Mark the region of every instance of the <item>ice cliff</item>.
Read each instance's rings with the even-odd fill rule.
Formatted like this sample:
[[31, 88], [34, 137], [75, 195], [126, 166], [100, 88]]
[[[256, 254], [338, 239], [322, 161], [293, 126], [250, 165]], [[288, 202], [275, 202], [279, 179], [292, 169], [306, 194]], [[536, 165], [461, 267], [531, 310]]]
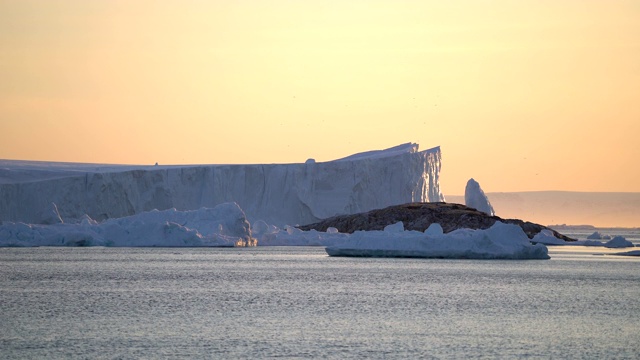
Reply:
[[[444, 201], [439, 185], [441, 154], [439, 147], [420, 151], [417, 144], [408, 143], [388, 149], [357, 154], [342, 159], [326, 162], [309, 161], [295, 164], [228, 165], [158, 166], [135, 166], [29, 162], [0, 160], [0, 220], [38, 224], [56, 222], [56, 211], [62, 219], [79, 219], [85, 214], [98, 221], [129, 216], [156, 209], [194, 210], [233, 201], [243, 209], [251, 222], [260, 219], [275, 225], [311, 223], [334, 215], [354, 213], [409, 202]], [[52, 211], [52, 202], [58, 208]]]

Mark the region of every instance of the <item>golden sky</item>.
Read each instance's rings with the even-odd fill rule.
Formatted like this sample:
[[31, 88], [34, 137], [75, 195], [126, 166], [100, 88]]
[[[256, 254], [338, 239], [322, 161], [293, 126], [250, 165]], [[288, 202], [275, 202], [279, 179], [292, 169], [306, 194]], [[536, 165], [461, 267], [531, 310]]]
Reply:
[[367, 150], [380, 149], [407, 142], [418, 142], [422, 149], [440, 145], [443, 155], [441, 187], [444, 194], [462, 194], [470, 176], [478, 180], [485, 191], [571, 190], [578, 191], [640, 191], [640, 1], [604, 0], [417, 1], [387, 0], [226, 1], [0, 0], [0, 158], [13, 159], [136, 164], [253, 163], [303, 162], [311, 156], [320, 162]]

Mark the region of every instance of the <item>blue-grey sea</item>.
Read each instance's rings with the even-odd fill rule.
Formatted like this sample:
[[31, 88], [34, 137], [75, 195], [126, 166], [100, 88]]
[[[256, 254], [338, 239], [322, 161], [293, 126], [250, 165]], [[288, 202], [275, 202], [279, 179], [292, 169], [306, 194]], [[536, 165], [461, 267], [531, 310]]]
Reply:
[[193, 248], [0, 248], [0, 359], [39, 359], [238, 358], [477, 358], [573, 358], [577, 359], [640, 358], [640, 258], [614, 256], [579, 247], [550, 248], [551, 260], [510, 261], [418, 259], [329, 258], [321, 247]]

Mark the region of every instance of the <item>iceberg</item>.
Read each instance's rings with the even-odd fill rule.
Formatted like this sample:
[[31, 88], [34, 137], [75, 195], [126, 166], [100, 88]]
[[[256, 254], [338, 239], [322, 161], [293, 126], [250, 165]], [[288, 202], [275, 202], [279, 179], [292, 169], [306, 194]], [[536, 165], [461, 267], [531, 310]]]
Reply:
[[180, 211], [173, 209], [161, 211], [156, 210], [127, 217], [110, 219], [100, 223], [85, 215], [80, 223], [59, 223], [47, 225], [4, 222], [0, 227], [0, 246], [103, 246], [126, 247], [144, 247], [157, 246], [166, 247], [189, 246], [256, 246], [256, 240], [252, 238], [249, 224], [243, 212], [236, 203], [225, 203], [212, 208], [202, 208], [198, 210]]
[[611, 236], [603, 234], [597, 231], [595, 231], [595, 232], [588, 236], [587, 239], [592, 240], [610, 240], [611, 238]]
[[411, 231], [399, 231], [400, 225], [389, 226], [385, 231], [356, 231], [343, 243], [327, 247], [326, 252], [331, 256], [372, 257], [407, 257], [430, 258], [479, 259], [549, 259], [547, 247], [541, 244], [532, 244], [527, 236], [519, 226], [497, 222], [487, 230], [459, 229], [443, 235], [440, 226], [430, 227], [425, 232]]
[[[253, 222], [260, 219], [278, 226], [312, 223], [335, 215], [355, 213], [410, 202], [431, 202], [444, 201], [439, 182], [441, 156], [440, 147], [419, 151], [418, 144], [408, 143], [387, 149], [367, 152], [328, 162], [317, 162], [311, 159], [299, 164], [135, 166], [37, 162], [0, 160], [0, 220], [36, 224], [57, 223], [61, 220], [79, 219], [85, 214], [97, 221], [131, 216], [156, 209], [163, 210], [174, 208], [183, 211], [210, 208], [223, 203], [235, 202], [244, 210], [249, 221]], [[52, 209], [51, 204], [56, 204], [56, 210]]]
[[465, 190], [465, 205], [469, 207], [485, 213], [491, 216], [495, 216], [495, 212], [488, 198], [484, 192], [481, 188], [478, 182], [471, 178], [467, 183]]
[[605, 247], [610, 248], [619, 248], [634, 247], [634, 244], [626, 239], [625, 237], [621, 236], [615, 236], [614, 238], [604, 244]]

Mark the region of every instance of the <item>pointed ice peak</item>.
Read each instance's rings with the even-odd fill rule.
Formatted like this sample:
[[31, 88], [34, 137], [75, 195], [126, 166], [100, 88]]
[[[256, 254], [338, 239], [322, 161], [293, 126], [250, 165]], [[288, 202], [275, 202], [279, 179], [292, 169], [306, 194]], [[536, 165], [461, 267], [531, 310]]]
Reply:
[[469, 207], [474, 208], [491, 216], [495, 216], [495, 212], [487, 197], [484, 192], [481, 188], [478, 182], [471, 178], [467, 183], [465, 190], [465, 205]]

